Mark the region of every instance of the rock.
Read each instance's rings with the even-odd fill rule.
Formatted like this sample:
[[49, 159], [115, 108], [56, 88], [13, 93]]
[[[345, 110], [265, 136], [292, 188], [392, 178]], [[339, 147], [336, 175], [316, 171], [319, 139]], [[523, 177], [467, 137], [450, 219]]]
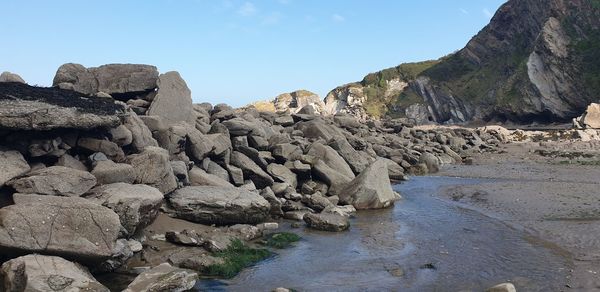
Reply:
[[346, 139], [341, 138], [339, 139], [335, 139], [330, 142], [329, 145], [331, 147], [338, 152], [338, 153], [347, 163], [355, 174], [359, 174], [368, 166], [370, 162], [364, 154], [363, 152], [359, 152], [354, 149]]
[[212, 256], [207, 252], [202, 249], [182, 249], [174, 253], [169, 256], [169, 262], [175, 266], [181, 268], [193, 270], [202, 273], [208, 273], [211, 266], [216, 265], [220, 265], [224, 264], [223, 258], [219, 257]]
[[419, 159], [419, 163], [422, 163], [426, 165], [429, 173], [434, 173], [439, 171], [440, 163], [439, 159], [434, 155], [426, 152], [421, 155]]
[[317, 139], [320, 138], [326, 141], [330, 141], [333, 138], [337, 136], [343, 136], [340, 130], [330, 125], [326, 124], [323, 120], [319, 119], [315, 119], [315, 120], [303, 122], [296, 123], [296, 128], [304, 133], [304, 137]]
[[586, 128], [599, 129], [600, 129], [600, 104], [596, 103], [593, 103], [588, 106], [586, 111], [583, 116], [582, 115], [581, 121]]
[[267, 166], [267, 171], [271, 176], [277, 180], [277, 181], [286, 183], [293, 188], [296, 189], [298, 184], [296, 174], [295, 174], [285, 166], [278, 164], [272, 163]]
[[173, 170], [173, 172], [175, 176], [180, 183], [184, 185], [189, 185], [190, 181], [189, 180], [188, 166], [186, 162], [182, 161], [171, 161], [170, 163]]
[[147, 115], [154, 115], [162, 117], [167, 124], [170, 124], [182, 121], [187, 122], [192, 120], [192, 103], [191, 92], [178, 72], [172, 71], [159, 75], [157, 83], [158, 90], [156, 96], [147, 112]]
[[244, 177], [242, 169], [228, 164], [227, 169], [231, 179], [231, 181], [234, 185], [239, 186], [243, 185], [245, 180], [244, 181]]
[[78, 93], [72, 91], [53, 88], [34, 87], [18, 83], [0, 83], [0, 127], [15, 130], [38, 130], [42, 131], [62, 128], [87, 130], [102, 127], [110, 128], [118, 126], [121, 122], [121, 118], [126, 110], [123, 105], [117, 104], [110, 100], [83, 97]]
[[273, 145], [272, 150], [273, 157], [280, 161], [296, 160], [300, 158], [303, 154], [302, 150], [296, 145], [295, 145], [289, 143], [285, 143], [281, 144]]
[[3, 281], [2, 285], [3, 291], [9, 292], [26, 291], [70, 291], [74, 292], [81, 291], [88, 291], [109, 292], [110, 290], [105, 287], [94, 278], [85, 267], [56, 256], [48, 256], [33, 254], [16, 258], [6, 262], [0, 267], [0, 274]]
[[275, 119], [273, 123], [276, 125], [280, 125], [286, 127], [294, 125], [294, 121], [292, 116], [288, 115], [284, 115], [276, 118]]
[[389, 178], [386, 160], [378, 159], [370, 165], [358, 176], [353, 180], [339, 193], [341, 203], [353, 205], [357, 209], [372, 209], [385, 208], [391, 206], [399, 197], [392, 189]]
[[208, 186], [229, 187], [234, 188], [234, 186], [228, 181], [223, 180], [221, 177], [208, 173], [198, 167], [194, 167], [189, 171], [190, 183], [193, 186]]
[[341, 192], [343, 191], [347, 184], [351, 182], [352, 178], [344, 175], [334, 169], [330, 167], [321, 160], [317, 160], [317, 162], [313, 164], [313, 172], [315, 177], [321, 180], [326, 183], [329, 187], [328, 194], [333, 195], [341, 196]]
[[96, 178], [98, 185], [102, 185], [122, 182], [123, 183], [128, 183], [130, 184], [134, 182], [136, 178], [134, 170], [132, 166], [128, 164], [116, 163], [110, 160], [97, 162], [91, 172]]
[[22, 175], [30, 171], [30, 166], [25, 160], [21, 153], [17, 151], [9, 151], [1, 152], [0, 150], [0, 187], [4, 186], [4, 184], [12, 179]]
[[187, 136], [188, 144], [186, 145], [187, 151], [191, 158], [197, 161], [201, 161], [207, 157], [211, 153], [215, 147], [215, 143], [199, 131], [195, 129], [191, 129], [187, 132]]
[[239, 152], [234, 151], [231, 156], [231, 164], [242, 169], [244, 178], [252, 180], [257, 187], [261, 189], [269, 186], [273, 185], [274, 181], [272, 177], [264, 171], [253, 161], [245, 155]]
[[91, 138], [87, 137], [81, 137], [77, 142], [77, 146], [83, 149], [93, 152], [99, 152], [104, 154], [112, 160], [119, 162], [125, 160], [125, 155], [122, 149], [115, 143], [107, 140]]
[[326, 165], [340, 173], [340, 174], [350, 178], [354, 178], [355, 177], [354, 173], [346, 161], [334, 149], [328, 146], [324, 145], [320, 143], [313, 143], [307, 152], [307, 156], [308, 155], [318, 158], [323, 161]]
[[123, 126], [127, 128], [131, 132], [132, 140], [131, 144], [136, 152], [141, 152], [146, 147], [152, 146], [156, 147], [158, 145], [157, 141], [153, 138], [152, 133], [149, 128], [141, 118], [133, 111], [129, 111], [128, 116], [124, 120]]
[[282, 210], [282, 205], [281, 201], [277, 198], [273, 191], [270, 187], [265, 187], [260, 193], [260, 195], [268, 201], [271, 207], [270, 208], [270, 214], [274, 216], [277, 216], [282, 217], [284, 214]]
[[271, 206], [266, 200], [256, 193], [228, 187], [200, 186], [184, 187], [176, 191], [170, 196], [169, 201], [176, 217], [187, 220], [204, 224], [216, 224], [220, 225], [241, 224], [256, 224], [262, 222], [267, 218]]
[[145, 185], [133, 185], [125, 183], [114, 183], [95, 188], [85, 197], [112, 210], [119, 216], [121, 224], [127, 231], [130, 236], [140, 232], [144, 228], [152, 223], [158, 215], [159, 209], [162, 203], [163, 195], [158, 189]]
[[166, 150], [156, 147], [146, 147], [142, 153], [128, 156], [129, 163], [133, 166], [136, 178], [135, 182], [137, 183], [150, 185], [160, 190], [164, 194], [168, 194], [177, 188], [177, 182], [171, 166], [169, 162], [169, 156]]
[[132, 143], [133, 139], [131, 131], [125, 126], [123, 125], [119, 125], [119, 126], [110, 130], [111, 141], [115, 143], [119, 146], [121, 147], [129, 145]]
[[137, 276], [133, 281], [123, 292], [154, 291], [158, 291], [181, 292], [189, 290], [193, 288], [199, 276], [194, 271], [174, 267], [167, 263], [163, 263]]
[[304, 215], [303, 219], [306, 223], [308, 227], [318, 230], [324, 231], [337, 232], [343, 231], [348, 229], [350, 225], [347, 217], [331, 213], [322, 213], [318, 214], [308, 213]]
[[342, 216], [349, 217], [353, 216], [356, 212], [358, 210], [351, 205], [346, 205], [344, 206], [330, 206], [326, 208], [321, 212], [324, 213], [331, 213], [336, 214]]
[[109, 64], [94, 68], [86, 68], [78, 64], [68, 63], [59, 67], [53, 81], [53, 86], [58, 86], [59, 84], [68, 83], [72, 85], [73, 90], [87, 94], [102, 92], [112, 95], [116, 93], [132, 93], [148, 91], [155, 88], [157, 83], [158, 72], [156, 67], [148, 65], [128, 64]]
[[492, 287], [485, 290], [485, 292], [516, 292], [516, 289], [514, 285], [510, 283], [503, 283]]
[[283, 287], [279, 287], [274, 289], [273, 288], [272, 292], [289, 292], [293, 290], [291, 290]]
[[26, 82], [17, 74], [6, 71], [5, 71], [0, 74], [0, 82], [16, 82], [26, 84]]
[[73, 197], [80, 196], [96, 185], [96, 178], [91, 173], [61, 166], [50, 167], [31, 172], [25, 177], [14, 180], [8, 184], [20, 193], [33, 193], [46, 195], [65, 196], [69, 196]]
[[385, 158], [379, 158], [385, 160], [387, 164], [389, 177], [390, 180], [402, 181], [407, 180], [406, 176], [404, 174], [404, 168], [397, 163], [392, 160]]
[[75, 169], [82, 171], [88, 171], [87, 167], [79, 160], [68, 154], [64, 154], [63, 156], [59, 157], [55, 166], [62, 166]]
[[335, 205], [329, 200], [318, 192], [312, 195], [306, 195], [302, 197], [302, 203], [303, 203], [310, 208], [318, 212], [320, 212], [325, 209], [329, 207], [335, 207]]
[[96, 263], [111, 257], [121, 226], [118, 215], [111, 210], [82, 198], [74, 197], [62, 197], [27, 194], [15, 194], [13, 197], [15, 204], [0, 209], [0, 217], [2, 221], [0, 228], [0, 253], [5, 254], [39, 253], [74, 258], [81, 262]]
[[302, 221], [306, 214], [308, 214], [312, 212], [308, 210], [297, 210], [295, 211], [289, 211], [284, 213], [284, 218], [289, 220]]
[[264, 136], [260, 134], [260, 130], [257, 124], [254, 123], [241, 118], [235, 118], [221, 122], [225, 126], [226, 126], [232, 136], [246, 136], [252, 133], [252, 134], [262, 136]]

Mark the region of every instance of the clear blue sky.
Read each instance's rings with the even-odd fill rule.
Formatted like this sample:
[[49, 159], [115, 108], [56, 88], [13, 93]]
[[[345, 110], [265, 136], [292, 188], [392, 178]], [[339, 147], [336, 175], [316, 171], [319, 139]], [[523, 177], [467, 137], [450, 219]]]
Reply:
[[19, 74], [31, 84], [50, 85], [57, 68], [65, 62], [79, 63], [89, 67], [110, 63], [142, 63], [156, 65], [162, 73], [177, 69], [188, 83], [195, 101], [224, 102], [237, 106], [274, 97], [280, 93], [301, 89], [311, 90], [322, 96], [338, 85], [359, 80], [368, 73], [407, 62], [434, 59], [462, 48], [470, 38], [488, 23], [492, 15], [505, 0], [424, 0], [416, 1], [386, 0], [158, 0], [131, 1], [121, 0], [89, 1], [1, 0], [0, 25], [3, 29], [0, 47], [0, 71], [8, 70]]

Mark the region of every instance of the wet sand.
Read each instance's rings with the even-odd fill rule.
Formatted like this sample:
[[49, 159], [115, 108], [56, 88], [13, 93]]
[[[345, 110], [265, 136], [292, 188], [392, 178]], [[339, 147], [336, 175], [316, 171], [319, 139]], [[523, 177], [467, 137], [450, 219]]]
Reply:
[[[475, 185], [449, 186], [442, 193], [446, 199], [455, 201], [467, 208], [476, 210], [507, 223], [514, 227], [523, 229], [533, 236], [567, 250], [572, 258], [574, 265], [565, 285], [566, 291], [600, 291], [600, 164], [600, 148], [597, 144], [581, 142], [575, 143], [556, 142], [558, 143], [533, 143], [511, 144], [503, 146], [504, 153], [479, 155], [473, 156], [474, 165], [453, 165], [444, 167], [438, 175], [471, 178], [490, 178], [494, 180]], [[559, 151], [559, 157], [546, 157], [536, 154], [535, 150]], [[581, 152], [586, 154], [584, 158], [568, 158], [574, 152]]]

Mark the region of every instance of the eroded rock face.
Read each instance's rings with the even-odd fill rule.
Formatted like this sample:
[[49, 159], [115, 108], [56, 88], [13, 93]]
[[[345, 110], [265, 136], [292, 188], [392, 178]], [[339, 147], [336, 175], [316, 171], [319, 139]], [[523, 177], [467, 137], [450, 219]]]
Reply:
[[71, 63], [67, 63], [58, 68], [53, 81], [53, 86], [65, 86], [65, 84], [70, 84], [72, 89], [78, 92], [84, 93], [89, 95], [99, 92], [103, 92], [109, 94], [135, 92], [143, 92], [151, 90], [156, 87], [158, 76], [158, 71], [155, 66], [136, 64], [109, 64], [98, 67], [86, 68], [82, 65]]
[[7, 182], [14, 178], [29, 172], [30, 168], [29, 164], [25, 160], [21, 153], [17, 151], [7, 151], [3, 152], [0, 152], [0, 188]]
[[111, 210], [82, 198], [49, 196], [29, 194], [15, 194], [13, 197], [15, 204], [0, 209], [0, 216], [2, 223], [0, 227], [0, 253], [7, 254], [40, 253], [78, 259], [83, 262], [100, 262], [111, 256], [121, 226], [118, 215]]
[[392, 189], [389, 178], [386, 160], [378, 159], [370, 165], [359, 175], [354, 179], [339, 193], [340, 201], [345, 204], [353, 205], [357, 209], [372, 209], [385, 208], [391, 206], [399, 197]]
[[9, 182], [10, 186], [20, 193], [29, 193], [47, 195], [76, 197], [80, 196], [92, 188], [96, 183], [96, 178], [91, 173], [71, 168], [59, 166], [53, 166], [31, 172], [25, 177]]
[[154, 115], [162, 117], [167, 124], [170, 124], [183, 121], [186, 122], [193, 121], [192, 110], [193, 112], [191, 92], [186, 83], [176, 71], [172, 71], [160, 75], [157, 82], [158, 90], [156, 95], [146, 115]]
[[60, 128], [83, 129], [92, 129], [100, 127], [114, 127], [120, 124], [120, 118], [124, 115], [125, 109], [123, 105], [119, 105], [110, 100], [89, 97], [73, 91], [54, 88], [40, 88], [18, 83], [0, 83], [0, 128], [15, 130], [50, 130]]
[[262, 222], [268, 217], [270, 206], [269, 202], [256, 193], [234, 188], [226, 187], [204, 186], [194, 186], [180, 189], [174, 192], [169, 198], [170, 204], [174, 211], [176, 217], [204, 224], [216, 224], [220, 225], [243, 224], [256, 224]]
[[134, 280], [123, 292], [154, 291], [163, 291], [182, 292], [193, 288], [198, 278], [198, 274], [190, 270], [182, 269], [174, 267], [167, 263], [163, 263], [141, 274], [137, 277]]
[[135, 185], [124, 183], [115, 183], [96, 187], [85, 197], [91, 200], [114, 211], [119, 216], [121, 224], [127, 231], [129, 235], [133, 235], [152, 223], [157, 217], [163, 198], [163, 194], [157, 189], [153, 187], [139, 184]]
[[3, 291], [9, 292], [26, 291], [70, 291], [75, 292], [82, 291], [88, 291], [109, 292], [110, 290], [105, 287], [94, 278], [85, 267], [56, 256], [48, 256], [33, 254], [16, 258], [6, 262], [0, 267], [0, 274], [3, 281]]

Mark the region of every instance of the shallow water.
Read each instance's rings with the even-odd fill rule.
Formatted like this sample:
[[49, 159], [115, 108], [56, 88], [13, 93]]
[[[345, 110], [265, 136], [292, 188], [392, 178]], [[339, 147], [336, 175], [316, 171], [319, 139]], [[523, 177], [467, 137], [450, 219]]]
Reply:
[[[410, 181], [394, 187], [405, 197], [392, 208], [385, 210], [360, 212], [351, 222], [351, 231], [339, 233], [318, 232], [303, 228], [291, 230], [300, 234], [303, 239], [294, 247], [281, 251], [274, 257], [246, 270], [231, 280], [203, 280], [198, 282], [196, 289], [204, 291], [268, 291], [277, 287], [293, 288], [300, 291], [451, 291], [468, 290], [479, 291], [499, 283], [509, 281], [515, 283], [518, 291], [560, 291], [564, 287], [565, 277], [572, 262], [567, 254], [497, 220], [438, 198], [435, 193], [442, 187], [459, 184], [476, 184], [482, 180], [477, 180], [441, 177], [415, 177]], [[290, 228], [286, 221], [283, 228]]]

